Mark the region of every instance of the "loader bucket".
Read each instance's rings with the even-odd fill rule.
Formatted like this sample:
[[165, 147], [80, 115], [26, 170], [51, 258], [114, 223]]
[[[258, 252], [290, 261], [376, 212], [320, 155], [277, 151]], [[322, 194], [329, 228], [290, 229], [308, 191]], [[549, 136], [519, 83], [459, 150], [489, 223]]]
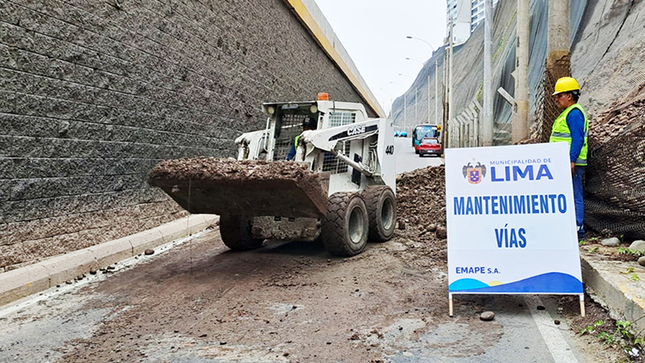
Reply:
[[287, 161], [234, 160], [230, 159], [202, 158], [185, 158], [161, 162], [152, 169], [148, 177], [148, 184], [159, 187], [181, 206], [192, 214], [207, 214], [253, 216], [305, 217], [320, 218], [325, 216], [327, 207], [328, 175], [322, 174], [311, 172], [307, 163], [299, 163]]

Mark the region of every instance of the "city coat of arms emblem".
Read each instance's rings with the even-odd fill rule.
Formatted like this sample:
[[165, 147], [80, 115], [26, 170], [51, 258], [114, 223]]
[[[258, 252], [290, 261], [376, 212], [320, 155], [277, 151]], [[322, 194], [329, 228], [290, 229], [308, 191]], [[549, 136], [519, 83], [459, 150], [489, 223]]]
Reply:
[[463, 170], [463, 174], [469, 183], [474, 184], [478, 184], [482, 181], [486, 174], [486, 166], [478, 162], [475, 164], [470, 162], [464, 166], [462, 170]]

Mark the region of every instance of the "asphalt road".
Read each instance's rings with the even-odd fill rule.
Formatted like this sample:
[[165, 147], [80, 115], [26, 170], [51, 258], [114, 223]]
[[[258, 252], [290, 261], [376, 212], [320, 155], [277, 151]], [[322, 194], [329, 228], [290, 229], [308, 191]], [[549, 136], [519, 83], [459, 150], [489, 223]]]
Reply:
[[[399, 237], [382, 244], [371, 243], [363, 254], [350, 258], [333, 258], [317, 243], [267, 241], [261, 249], [245, 252], [230, 252], [220, 241], [218, 230], [214, 229], [156, 250], [154, 255], [137, 257], [116, 265], [114, 269], [81, 279], [0, 309], [0, 362], [279, 362], [603, 362], [611, 360], [598, 342], [575, 335], [567, 326], [567, 321], [578, 314], [574, 297], [455, 295], [455, 314], [452, 318], [447, 315], [447, 283], [445, 261], [432, 260], [432, 251], [418, 242]], [[409, 145], [409, 139], [397, 139], [398, 171], [440, 163], [443, 159], [432, 157], [419, 158]], [[493, 321], [482, 322], [478, 316], [484, 311], [493, 311], [496, 315]]]
[[395, 138], [395, 146], [397, 161], [397, 174], [398, 174], [429, 166], [435, 166], [442, 165], [444, 161], [443, 157], [431, 156], [425, 156], [421, 157], [415, 154], [412, 144], [411, 138]]

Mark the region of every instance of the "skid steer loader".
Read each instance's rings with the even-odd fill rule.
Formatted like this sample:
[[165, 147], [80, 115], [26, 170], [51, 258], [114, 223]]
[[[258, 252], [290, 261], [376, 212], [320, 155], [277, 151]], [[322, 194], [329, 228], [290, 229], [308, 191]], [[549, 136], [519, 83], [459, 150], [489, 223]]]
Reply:
[[[391, 239], [394, 233], [396, 217], [394, 136], [392, 122], [387, 119], [369, 119], [362, 104], [325, 100], [321, 95], [317, 101], [279, 103], [263, 103], [263, 110], [268, 116], [265, 129], [244, 134], [237, 138], [238, 152], [237, 161], [224, 159], [200, 158], [192, 161], [162, 162], [150, 172], [149, 183], [162, 189], [189, 212], [219, 214], [221, 238], [225, 245], [234, 250], [246, 250], [260, 247], [265, 239], [294, 240], [321, 240], [327, 250], [334, 255], [351, 256], [362, 252], [368, 240], [382, 242]], [[304, 120], [314, 123], [314, 130], [303, 131]], [[287, 156], [295, 148], [294, 161], [286, 161]]]

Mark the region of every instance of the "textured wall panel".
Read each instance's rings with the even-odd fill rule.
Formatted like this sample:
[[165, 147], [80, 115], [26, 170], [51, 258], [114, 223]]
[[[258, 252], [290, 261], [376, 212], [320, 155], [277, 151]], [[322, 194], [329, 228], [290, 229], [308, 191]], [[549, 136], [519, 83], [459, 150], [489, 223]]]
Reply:
[[234, 138], [243, 132], [263, 128], [265, 121], [260, 108], [261, 102], [314, 99], [318, 91], [328, 92], [332, 99], [359, 102], [363, 101], [345, 77], [333, 64], [282, 0], [157, 1], [153, 0], [86, 1], [82, 0], [9, 0], [0, 2], [0, 271], [60, 253], [128, 235], [177, 218], [185, 213], [162, 193], [147, 186], [145, 182], [147, 172], [161, 159], [197, 156], [235, 157]]

